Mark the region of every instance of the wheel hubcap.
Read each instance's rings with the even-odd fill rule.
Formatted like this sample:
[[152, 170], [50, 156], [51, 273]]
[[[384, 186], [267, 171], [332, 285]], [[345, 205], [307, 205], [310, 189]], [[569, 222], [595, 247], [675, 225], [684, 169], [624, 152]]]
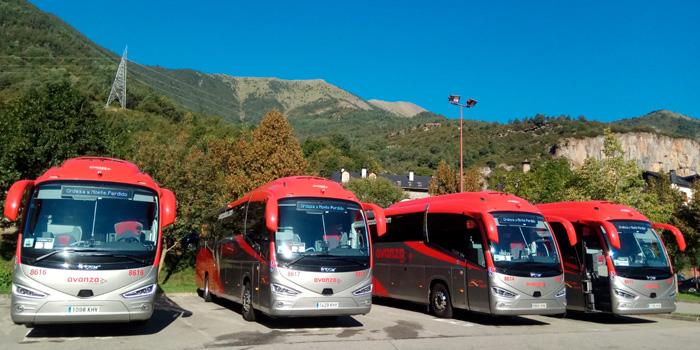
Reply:
[[250, 310], [251, 304], [251, 291], [248, 289], [246, 289], [244, 297], [243, 306], [243, 307], [246, 313], [247, 312]]
[[443, 292], [439, 291], [441, 292], [437, 292], [434, 298], [434, 303], [436, 310], [437, 310], [441, 311], [445, 309], [446, 303], [446, 296]]

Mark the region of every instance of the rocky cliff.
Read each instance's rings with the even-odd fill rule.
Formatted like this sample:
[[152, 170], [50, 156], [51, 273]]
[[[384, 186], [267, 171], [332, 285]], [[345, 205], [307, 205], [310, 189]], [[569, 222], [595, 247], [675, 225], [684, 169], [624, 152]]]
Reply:
[[[617, 139], [625, 153], [625, 160], [636, 159], [639, 168], [643, 170], [649, 170], [657, 172], [667, 172], [675, 169], [678, 175], [685, 176], [700, 173], [700, 145], [695, 140], [665, 137], [650, 133], [627, 133], [625, 134], [616, 134]], [[553, 148], [552, 152], [556, 158], [565, 157], [569, 159], [574, 167], [580, 167], [588, 156], [601, 159], [603, 154], [604, 136], [592, 138], [576, 139], [569, 138], [560, 140], [558, 144]]]

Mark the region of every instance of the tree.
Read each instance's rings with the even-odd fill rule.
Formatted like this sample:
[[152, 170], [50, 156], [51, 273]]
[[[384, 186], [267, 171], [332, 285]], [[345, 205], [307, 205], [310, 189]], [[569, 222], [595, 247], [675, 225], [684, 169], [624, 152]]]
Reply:
[[459, 192], [459, 177], [444, 160], [441, 160], [429, 184], [429, 194], [432, 196]]
[[347, 187], [361, 202], [367, 202], [375, 204], [385, 208], [392, 204], [408, 198], [408, 195], [398, 186], [389, 179], [381, 177], [375, 178], [367, 178], [359, 179], [353, 178], [348, 182]]
[[[277, 110], [270, 110], [253, 133], [246, 155], [247, 160], [246, 173], [252, 181], [253, 188], [264, 184], [275, 179], [287, 176], [305, 174], [308, 165], [304, 158], [298, 139], [294, 135], [293, 130], [287, 121], [285, 116]], [[244, 149], [246, 145], [241, 145]]]
[[163, 230], [161, 259], [159, 269], [163, 269], [166, 257], [171, 250], [179, 248], [181, 236], [199, 228], [201, 224], [201, 219], [204, 215], [222, 204], [220, 173], [212, 170], [205, 153], [199, 145], [188, 146], [188, 134], [183, 132], [174, 137], [160, 137], [151, 133], [143, 134], [137, 137], [139, 147], [127, 158], [138, 165], [141, 170], [148, 174], [163, 188], [168, 188], [174, 192], [177, 202], [177, 219], [173, 225]]
[[465, 170], [464, 179], [464, 191], [468, 192], [481, 191], [483, 187], [484, 183], [483, 182], [477, 166], [475, 165], [466, 171]]
[[645, 203], [653, 200], [648, 192], [643, 192], [645, 183], [641, 176], [641, 171], [637, 168], [636, 161], [632, 160], [625, 162], [624, 153], [614, 134], [608, 127], [605, 131], [603, 154], [601, 161], [591, 157], [586, 159], [583, 166], [576, 174], [573, 180], [573, 186], [578, 193], [569, 192], [573, 199], [592, 200], [604, 200], [630, 206], [640, 210], [644, 207]]
[[32, 90], [25, 95], [4, 105], [0, 110], [0, 174], [0, 193], [4, 193], [12, 183], [22, 178], [29, 179], [35, 178], [52, 166], [58, 165], [67, 159], [83, 155], [100, 156], [107, 155], [107, 146], [110, 142], [110, 133], [103, 119], [96, 115], [86, 96], [74, 89], [67, 82], [51, 83], [41, 90]]
[[683, 234], [686, 244], [686, 251], [681, 251], [675, 243], [676, 239], [669, 231], [662, 231], [663, 238], [674, 267], [677, 271], [692, 266], [700, 266], [700, 182], [696, 182], [693, 186], [694, 196], [686, 202], [683, 195], [677, 189], [672, 189], [668, 176], [665, 176], [650, 182], [650, 190], [655, 192], [663, 202], [672, 201], [674, 204], [674, 209], [670, 219], [668, 222], [680, 229]]

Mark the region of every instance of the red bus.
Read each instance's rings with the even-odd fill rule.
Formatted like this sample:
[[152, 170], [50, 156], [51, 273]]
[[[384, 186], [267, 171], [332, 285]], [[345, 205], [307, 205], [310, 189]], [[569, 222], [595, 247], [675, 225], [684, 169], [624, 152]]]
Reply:
[[496, 315], [563, 314], [566, 310], [566, 291], [563, 276], [563, 268], [557, 243], [540, 211], [522, 198], [497, 192], [473, 192], [437, 196], [397, 203], [385, 210], [387, 227], [385, 235], [372, 234], [375, 258], [374, 277], [374, 295], [428, 304], [430, 311], [439, 317], [451, 317], [453, 308], [457, 308]]
[[[152, 316], [158, 277], [158, 267], [160, 260], [162, 229], [175, 221], [176, 202], [172, 192], [161, 188], [134, 164], [118, 159], [95, 157], [82, 157], [67, 160], [59, 167], [52, 168], [35, 180], [24, 180], [14, 183], [8, 193], [4, 209], [5, 216], [12, 221], [16, 220], [20, 207], [24, 206], [24, 215], [21, 221], [16, 252], [11, 304], [11, 319], [18, 324], [44, 324], [49, 323], [146, 321]], [[21, 202], [26, 191], [28, 200]]]
[[[586, 202], [565, 202], [536, 205], [546, 215], [554, 215], [565, 218], [573, 224], [578, 242], [572, 246], [561, 246], [566, 274], [568, 309], [587, 312], [603, 312], [621, 315], [674, 312], [676, 305], [676, 291], [672, 267], [665, 246], [655, 229], [668, 229], [674, 234], [681, 250], [685, 250], [685, 241], [681, 232], [674, 226], [650, 222], [649, 219], [634, 209], [623, 205], [602, 201], [590, 201]], [[565, 234], [560, 225], [552, 223], [555, 235], [560, 241]]]
[[199, 240], [201, 248], [196, 260], [196, 282], [205, 301], [211, 301], [212, 296], [222, 297], [242, 304], [244, 320], [255, 321], [257, 311], [277, 317], [312, 316], [333, 316], [363, 314], [370, 312], [372, 292], [372, 256], [365, 211], [373, 211], [377, 226], [382, 234], [385, 229], [383, 210], [376, 205], [359, 202], [355, 196], [335, 182], [318, 177], [299, 176], [282, 178], [263, 185], [215, 212], [205, 218], [205, 228]]

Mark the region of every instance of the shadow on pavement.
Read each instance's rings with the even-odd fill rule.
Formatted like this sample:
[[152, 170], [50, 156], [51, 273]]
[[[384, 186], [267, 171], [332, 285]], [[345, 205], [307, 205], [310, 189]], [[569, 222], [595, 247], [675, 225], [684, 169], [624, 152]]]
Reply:
[[[326, 316], [304, 317], [280, 318], [276, 318], [258, 313], [256, 315], [256, 322], [270, 329], [300, 329], [309, 328], [360, 327], [364, 325], [350, 316]], [[212, 297], [213, 302], [238, 314], [236, 317], [243, 319], [242, 314], [242, 309], [241, 304], [222, 298]], [[201, 295], [201, 290], [197, 293]]]
[[[453, 309], [453, 319], [477, 324], [487, 326], [535, 326], [548, 325], [548, 323], [543, 322], [525, 317], [517, 316], [495, 316], [487, 314], [468, 311], [465, 310]], [[374, 297], [372, 303], [389, 307], [393, 307], [424, 314], [429, 315], [428, 309], [427, 305], [420, 304], [387, 298], [378, 298]]]
[[[656, 321], [646, 319], [632, 316], [622, 316], [605, 313], [586, 313], [582, 312], [568, 311], [566, 317], [567, 318], [579, 321], [589, 322], [603, 324], [641, 324], [656, 323]], [[645, 315], [639, 315], [643, 317]]]
[[121, 323], [102, 323], [68, 324], [36, 325], [26, 336], [27, 339], [36, 338], [57, 338], [84, 337], [82, 338], [147, 335], [158, 333], [166, 328], [178, 318], [181, 317], [185, 318], [191, 316], [193, 313], [182, 308], [163, 293], [159, 293], [156, 297], [154, 313], [150, 319], [144, 323], [143, 322]]

